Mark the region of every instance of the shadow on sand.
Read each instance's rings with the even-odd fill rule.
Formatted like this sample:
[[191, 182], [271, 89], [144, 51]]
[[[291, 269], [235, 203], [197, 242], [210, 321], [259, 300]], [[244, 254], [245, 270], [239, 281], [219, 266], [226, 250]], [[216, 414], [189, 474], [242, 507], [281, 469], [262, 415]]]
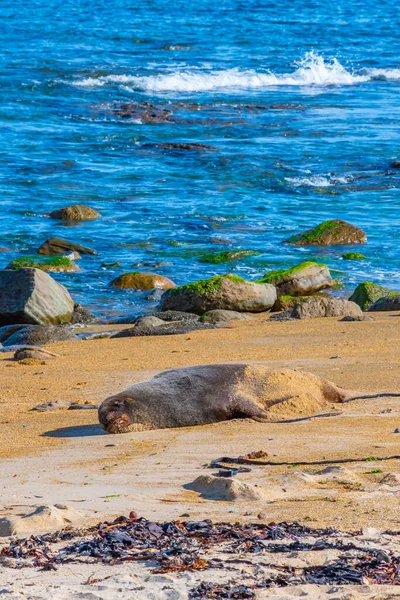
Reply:
[[82, 425], [65, 427], [56, 429], [43, 433], [43, 437], [63, 438], [89, 437], [103, 435], [108, 435], [97, 423], [92, 425]]

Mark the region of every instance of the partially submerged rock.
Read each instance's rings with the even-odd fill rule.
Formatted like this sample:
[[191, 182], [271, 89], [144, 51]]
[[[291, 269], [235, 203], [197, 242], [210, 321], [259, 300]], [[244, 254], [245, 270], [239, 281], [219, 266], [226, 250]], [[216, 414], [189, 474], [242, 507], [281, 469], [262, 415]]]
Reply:
[[343, 253], [342, 258], [345, 260], [362, 260], [366, 259], [366, 256], [364, 254], [357, 252], [349, 252], [344, 254]]
[[250, 484], [233, 479], [227, 478], [217, 477], [210, 475], [201, 475], [195, 479], [192, 483], [184, 486], [187, 489], [195, 491], [201, 494], [201, 496], [208, 499], [224, 501], [238, 501], [242, 500], [251, 501], [259, 501], [268, 499], [262, 490]]
[[166, 289], [171, 289], [176, 287], [174, 283], [168, 278], [157, 274], [142, 272], [132, 272], [123, 274], [116, 278], [111, 282], [111, 286], [118, 289], [132, 289], [141, 290]]
[[359, 306], [353, 302], [340, 298], [318, 298], [314, 297], [310, 298], [305, 297], [298, 301], [290, 312], [290, 318], [298, 319], [328, 317], [351, 316], [363, 316], [362, 312]]
[[254, 318], [248, 315], [235, 311], [219, 309], [214, 309], [205, 313], [200, 317], [200, 321], [204, 323], [209, 323], [213, 324], [222, 323], [229, 323], [240, 320], [246, 320], [244, 321], [254, 320]]
[[71, 319], [74, 307], [74, 303], [66, 288], [57, 282], [48, 274], [38, 269], [24, 268], [16, 271], [10, 270], [0, 271], [0, 325], [15, 324], [51, 324], [68, 323]]
[[7, 267], [7, 269], [17, 270], [23, 268], [33, 268], [48, 272], [75, 272], [80, 270], [78, 266], [67, 256], [59, 256], [55, 257], [45, 256], [24, 256], [13, 260]]
[[0, 537], [6, 537], [16, 535], [47, 533], [55, 530], [62, 529], [82, 519], [83, 515], [70, 506], [59, 504], [47, 505], [37, 507], [36, 509], [22, 517], [5, 517], [0, 519]]
[[322, 290], [334, 287], [335, 283], [326, 265], [321, 265], [314, 262], [306, 261], [291, 268], [284, 270], [276, 270], [265, 274], [257, 283], [267, 283], [275, 285], [278, 296], [295, 296], [310, 295]]
[[373, 282], [362, 282], [355, 289], [349, 300], [358, 304], [363, 311], [367, 310], [381, 298], [400, 298], [400, 293], [389, 289]]
[[212, 146], [200, 143], [190, 143], [168, 142], [162, 142], [160, 143], [147, 143], [143, 145], [143, 148], [155, 148], [170, 151], [177, 151], [190, 152], [197, 151], [216, 150], [216, 148]]
[[210, 253], [207, 253], [200, 256], [199, 262], [213, 264], [219, 264], [228, 262], [232, 262], [240, 260], [244, 258], [254, 256], [260, 254], [256, 251], [248, 250], [232, 250], [228, 251]]
[[112, 111], [114, 115], [124, 118], [129, 118], [141, 121], [144, 124], [156, 124], [172, 122], [173, 120], [173, 113], [169, 107], [157, 106], [146, 102], [144, 103], [122, 103], [119, 107], [115, 107]]
[[94, 220], [102, 216], [97, 210], [92, 208], [85, 205], [77, 204], [74, 204], [55, 210], [49, 213], [49, 217], [56, 219], [70, 221], [87, 221]]
[[96, 251], [76, 243], [72, 242], [59, 238], [50, 238], [43, 243], [38, 250], [38, 255], [52, 256], [57, 255], [64, 254], [68, 252], [77, 252], [80, 254], [86, 254], [95, 255]]
[[161, 299], [160, 306], [160, 311], [175, 310], [195, 313], [200, 315], [210, 310], [218, 309], [231, 310], [241, 312], [261, 312], [270, 309], [276, 301], [276, 290], [274, 286], [269, 284], [259, 284], [247, 281], [235, 275], [228, 274], [198, 281], [166, 291]]
[[76, 341], [80, 339], [68, 328], [49, 325], [48, 326], [28, 325], [19, 330], [14, 333], [3, 342], [4, 347], [19, 345], [39, 346], [62, 341]]
[[311, 229], [301, 233], [294, 235], [285, 241], [286, 244], [301, 246], [319, 245], [323, 246], [328, 245], [343, 245], [364, 244], [367, 240], [366, 234], [360, 228], [339, 219], [335, 219], [326, 221]]

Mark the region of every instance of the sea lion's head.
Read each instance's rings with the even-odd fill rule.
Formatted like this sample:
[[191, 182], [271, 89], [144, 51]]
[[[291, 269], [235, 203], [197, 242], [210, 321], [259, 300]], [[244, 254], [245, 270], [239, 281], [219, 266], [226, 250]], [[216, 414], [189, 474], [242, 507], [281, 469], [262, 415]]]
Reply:
[[100, 405], [98, 413], [99, 421], [103, 428], [109, 433], [125, 433], [131, 431], [133, 427], [131, 415], [131, 405], [132, 399], [122, 394], [119, 394], [108, 398]]

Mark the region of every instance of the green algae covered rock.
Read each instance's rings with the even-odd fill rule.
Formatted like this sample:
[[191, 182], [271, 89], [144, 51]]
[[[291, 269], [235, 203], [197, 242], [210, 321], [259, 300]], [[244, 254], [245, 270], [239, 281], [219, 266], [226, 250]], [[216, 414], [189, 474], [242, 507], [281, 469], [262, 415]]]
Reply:
[[301, 246], [310, 246], [343, 245], [364, 244], [367, 240], [366, 234], [359, 228], [339, 219], [335, 219], [326, 221], [307, 231], [294, 235], [285, 241], [286, 244]]
[[199, 261], [203, 263], [215, 264], [219, 264], [227, 262], [231, 262], [239, 260], [248, 257], [258, 255], [259, 253], [255, 251], [249, 250], [233, 250], [229, 251], [225, 251], [221, 252], [209, 253], [205, 254], [200, 257]]
[[380, 299], [386, 297], [400, 297], [400, 293], [389, 289], [372, 282], [363, 282], [356, 287], [353, 293], [350, 297], [349, 300], [358, 304], [363, 311], [367, 310], [376, 302]]
[[240, 277], [231, 274], [219, 275], [209, 279], [201, 280], [166, 291], [163, 295], [160, 302], [160, 310], [175, 310], [195, 313], [200, 315], [211, 310], [218, 309], [231, 310], [241, 312], [260, 312], [268, 310], [273, 306], [276, 300], [276, 287], [270, 284], [260, 284], [244, 280]]
[[102, 216], [97, 210], [96, 210], [88, 206], [79, 204], [73, 204], [51, 212], [48, 215], [52, 218], [67, 221], [89, 221], [94, 220]]
[[356, 252], [350, 252], [342, 255], [342, 258], [345, 260], [361, 260], [366, 259], [366, 256], [364, 254]]
[[258, 283], [268, 283], [276, 286], [278, 296], [294, 296], [309, 295], [324, 289], [332, 288], [334, 285], [334, 281], [330, 274], [329, 269], [324, 265], [318, 264], [314, 262], [306, 261], [291, 268], [284, 270], [278, 270], [265, 274], [262, 279], [258, 280]]
[[145, 290], [160, 289], [169, 289], [177, 287], [169, 278], [154, 273], [138, 272], [131, 272], [123, 274], [116, 278], [111, 283], [112, 287], [120, 289], [133, 289], [147, 291]]
[[74, 272], [79, 271], [79, 267], [69, 258], [63, 256], [53, 257], [41, 256], [25, 256], [15, 259], [8, 265], [7, 269], [17, 270], [23, 268], [32, 268], [39, 269], [46, 272]]

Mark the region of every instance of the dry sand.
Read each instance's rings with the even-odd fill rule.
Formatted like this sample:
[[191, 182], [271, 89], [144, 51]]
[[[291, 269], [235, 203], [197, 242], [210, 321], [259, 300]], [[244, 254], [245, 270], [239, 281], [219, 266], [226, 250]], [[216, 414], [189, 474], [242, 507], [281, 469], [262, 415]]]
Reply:
[[[367, 322], [341, 322], [336, 318], [271, 323], [263, 314], [256, 321], [240, 322], [229, 328], [174, 336], [108, 339], [53, 344], [50, 349], [61, 355], [44, 363], [20, 364], [10, 360], [11, 354], [0, 354], [0, 452], [2, 468], [0, 472], [0, 516], [16, 516], [39, 504], [65, 503], [84, 513], [86, 523], [134, 511], [152, 520], [174, 519], [188, 513], [191, 519], [254, 520], [262, 512], [264, 521], [296, 520], [318, 527], [400, 529], [400, 488], [380, 482], [389, 473], [400, 474], [400, 461], [368, 462], [360, 461], [348, 464], [336, 474], [320, 473], [324, 466], [305, 467], [296, 463], [329, 459], [381, 457], [400, 453], [400, 434], [393, 433], [400, 425], [400, 399], [394, 396], [350, 402], [340, 416], [288, 424], [262, 424], [249, 421], [234, 421], [200, 427], [108, 435], [99, 428], [95, 410], [30, 412], [38, 404], [58, 400], [97, 402], [166, 368], [215, 362], [260, 361], [274, 368], [300, 368], [325, 377], [344, 387], [371, 393], [400, 393], [400, 316], [386, 312]], [[45, 598], [50, 585], [52, 598], [186, 598], [194, 576], [169, 577], [158, 584], [144, 567], [68, 567], [56, 573], [18, 572], [3, 568], [0, 577], [0, 593], [7, 598]], [[200, 476], [214, 473], [203, 466], [219, 456], [236, 456], [263, 449], [274, 462], [290, 462], [292, 466], [254, 467], [250, 473], [238, 474], [237, 480], [262, 489], [262, 501], [214, 501], [184, 487]], [[271, 591], [259, 598], [400, 598], [394, 587], [387, 596], [379, 589], [338, 588], [337, 592], [308, 585], [301, 589]], [[92, 571], [101, 577], [113, 576], [103, 585], [82, 586]], [[214, 573], [211, 578], [218, 581], [222, 574]]]

